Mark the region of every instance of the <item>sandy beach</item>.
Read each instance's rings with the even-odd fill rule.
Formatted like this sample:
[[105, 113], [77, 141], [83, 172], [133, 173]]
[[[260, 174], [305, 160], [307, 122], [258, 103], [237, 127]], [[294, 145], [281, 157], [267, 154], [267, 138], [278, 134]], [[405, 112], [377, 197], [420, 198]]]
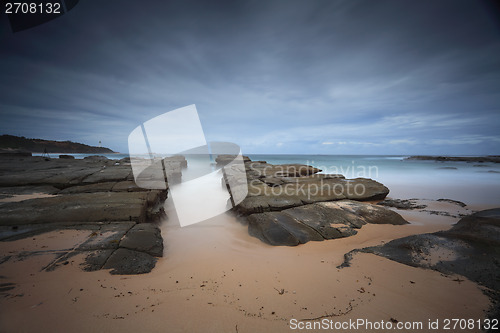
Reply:
[[[77, 244], [88, 236], [88, 231], [68, 230], [42, 234], [33, 238], [0, 243], [1, 253], [18, 253], [43, 248], [47, 253], [0, 265], [2, 286], [13, 286], [0, 299], [0, 331], [5, 332], [61, 331], [84, 332], [96, 331], [187, 332], [287, 332], [294, 328], [293, 319], [314, 323], [325, 318], [334, 322], [364, 319], [368, 322], [422, 322], [423, 328], [406, 331], [433, 332], [427, 325], [429, 321], [457, 318], [484, 319], [491, 302], [478, 285], [460, 276], [447, 276], [432, 270], [411, 267], [371, 254], [355, 254], [351, 267], [339, 269], [345, 253], [357, 248], [381, 244], [400, 237], [449, 229], [458, 218], [429, 214], [430, 209], [467, 215], [468, 210], [451, 203], [441, 202], [430, 205], [426, 211], [397, 211], [412, 224], [406, 225], [365, 225], [355, 236], [325, 242], [311, 242], [295, 247], [273, 247], [249, 236], [243, 221], [230, 212], [198, 224], [182, 228], [177, 223], [171, 203], [169, 199], [165, 204], [168, 219], [160, 223], [166, 252], [150, 274], [125, 276], [111, 275], [106, 271], [82, 272], [79, 265], [84, 259], [80, 256], [72, 257], [66, 265], [50, 272], [39, 271], [52, 260], [58, 249]], [[449, 254], [435, 253], [437, 261]], [[363, 326], [357, 331], [372, 331]]]

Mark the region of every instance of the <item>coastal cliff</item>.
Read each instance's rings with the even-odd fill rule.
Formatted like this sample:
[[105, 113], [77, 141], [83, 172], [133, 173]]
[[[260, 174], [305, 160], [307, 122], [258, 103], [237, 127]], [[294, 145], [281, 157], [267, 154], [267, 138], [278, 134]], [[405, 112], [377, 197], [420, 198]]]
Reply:
[[10, 135], [0, 135], [0, 150], [17, 150], [35, 153], [42, 153], [46, 151], [49, 153], [86, 153], [90, 154], [105, 153], [115, 153], [111, 149], [104, 147], [97, 147], [69, 141], [58, 141], [28, 138]]

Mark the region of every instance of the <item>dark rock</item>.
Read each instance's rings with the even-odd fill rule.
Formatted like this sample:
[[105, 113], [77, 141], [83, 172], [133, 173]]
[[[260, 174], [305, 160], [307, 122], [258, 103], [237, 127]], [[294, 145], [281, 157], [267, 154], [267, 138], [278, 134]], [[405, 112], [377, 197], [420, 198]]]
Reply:
[[[391, 210], [371, 204], [365, 204], [360, 202], [349, 200], [344, 200], [337, 202], [327, 202], [317, 204], [327, 207], [337, 209], [336, 206], [363, 219], [365, 223], [376, 224], [383, 224], [402, 225], [409, 223], [397, 213]], [[349, 223], [353, 224], [354, 227], [362, 227], [353, 223], [357, 220], [352, 217], [349, 217]]]
[[241, 202], [237, 207], [238, 212], [247, 215], [257, 213], [282, 210], [283, 209], [299, 206], [304, 203], [299, 198], [295, 197], [281, 196], [257, 196], [253, 197], [248, 197]]
[[92, 174], [84, 178], [82, 182], [85, 183], [99, 183], [113, 181], [123, 181], [128, 179], [132, 172], [131, 168], [128, 166], [124, 166], [118, 165], [120, 166], [108, 167]]
[[[273, 179], [273, 185], [271, 186], [259, 180], [254, 179], [249, 181], [248, 188], [248, 197], [243, 200], [236, 208], [238, 212], [245, 215], [270, 211], [276, 211], [311, 203], [347, 199], [363, 201], [374, 200], [381, 200], [389, 193], [389, 189], [383, 185], [373, 180], [364, 178], [358, 178], [351, 180], [346, 180], [336, 176], [330, 177], [287, 177], [281, 178], [283, 183], [279, 186], [277, 181]], [[269, 178], [262, 178], [264, 181]]]
[[113, 253], [116, 250], [112, 249], [103, 249], [105, 250], [100, 250], [90, 251], [85, 258], [84, 262], [81, 265], [84, 271], [96, 271], [102, 269], [104, 265], [108, 259]]
[[388, 195], [389, 191], [387, 187], [380, 183], [371, 179], [365, 178], [354, 178], [356, 179], [344, 180], [337, 180], [345, 183], [344, 192], [347, 199], [362, 201], [367, 201], [382, 200]]
[[[295, 246], [299, 244], [298, 240], [273, 218], [263, 214], [254, 214], [248, 217], [249, 229], [249, 234], [254, 237], [258, 238], [263, 241], [271, 245]], [[264, 214], [270, 214], [269, 212]]]
[[0, 204], [0, 225], [13, 225], [58, 222], [86, 222], [109, 221], [121, 221], [128, 220], [138, 222], [146, 222], [157, 217], [161, 212], [153, 210], [161, 199], [161, 195], [157, 192], [102, 192], [71, 194], [47, 198], [32, 199], [19, 202]]
[[469, 241], [474, 241], [498, 247], [496, 248], [500, 260], [500, 208], [484, 210], [463, 218], [449, 230], [445, 234], [450, 237], [458, 238]]
[[71, 155], [67, 155], [63, 154], [64, 155], [59, 155], [59, 159], [75, 159], [75, 157]]
[[91, 233], [90, 237], [84, 242], [78, 246], [78, 251], [88, 251], [110, 249], [118, 249], [121, 239], [132, 229], [136, 222], [129, 222], [125, 221], [123, 222], [117, 222], [102, 224], [95, 232]]
[[[281, 212], [269, 212], [271, 213], [255, 214], [249, 216], [249, 234], [262, 240], [263, 241], [272, 245], [290, 245], [292, 246], [306, 243], [309, 241], [322, 241], [323, 237], [316, 231], [310, 227], [298, 221], [292, 217]], [[272, 232], [269, 232], [269, 228], [271, 228]]]
[[346, 215], [351, 215], [340, 209], [331, 209], [315, 204], [298, 207], [283, 211], [283, 213], [288, 215], [317, 231], [324, 239], [332, 239], [344, 237], [352, 235], [356, 233], [351, 227]]
[[86, 162], [82, 160], [53, 159], [48, 161], [43, 160], [43, 158], [33, 157], [24, 159], [21, 163], [19, 160], [5, 159], [0, 159], [0, 186], [12, 187], [17, 186], [49, 185], [64, 189], [72, 184], [77, 184], [81, 183], [82, 179], [102, 170], [102, 166], [100, 162]]
[[459, 170], [455, 167], [439, 167], [436, 169], [451, 170]]
[[147, 253], [154, 256], [163, 256], [163, 242], [159, 228], [155, 225], [150, 223], [143, 223], [141, 224], [137, 224], [131, 229], [127, 233], [120, 243], [120, 247]]
[[410, 200], [402, 199], [386, 199], [376, 204], [383, 206], [389, 207], [393, 207], [399, 209], [407, 210], [412, 209], [423, 209], [427, 207], [426, 205], [421, 204], [417, 204], [415, 200], [409, 199]]
[[144, 189], [137, 186], [135, 182], [133, 181], [122, 181], [114, 184], [112, 188], [112, 191], [117, 192], [125, 191], [129, 192], [144, 191]]
[[59, 194], [70, 194], [85, 193], [104, 192], [108, 192], [118, 183], [114, 182], [103, 182], [101, 183], [95, 183], [86, 185], [76, 186], [72, 186], [60, 191]]
[[356, 229], [367, 223], [400, 225], [409, 223], [398, 214], [388, 209], [374, 205], [348, 200], [343, 200], [334, 202], [322, 202], [283, 210], [279, 212], [270, 212], [253, 214], [248, 217], [250, 235], [254, 236], [271, 245], [284, 245], [293, 246], [311, 241], [320, 241], [324, 239], [332, 239], [351, 236], [357, 233]]
[[458, 206], [463, 207], [465, 207], [468, 206], [464, 203], [456, 200], [449, 199], [445, 199], [441, 198], [443, 199], [439, 199], [436, 201], [443, 202], [447, 202], [458, 205]]
[[[157, 226], [150, 224], [142, 224], [137, 226], [135, 222], [122, 221], [118, 222], [60, 223], [53, 223], [29, 225], [21, 225], [15, 230], [8, 229], [4, 226], [0, 226], [0, 241], [10, 241], [35, 236], [39, 234], [57, 230], [61, 231], [66, 229], [77, 230], [89, 230], [89, 237], [80, 244], [57, 250], [58, 254], [55, 259], [42, 269], [49, 271], [53, 270], [67, 263], [67, 259], [78, 254], [86, 255], [85, 261], [82, 265], [83, 270], [92, 271], [102, 269], [105, 264], [109, 262], [107, 268], [118, 268], [113, 274], [129, 274], [147, 272], [154, 266], [155, 259], [150, 256], [162, 256], [163, 248], [161, 234]], [[24, 252], [18, 255], [17, 258], [25, 258], [32, 255], [38, 255], [40, 251]], [[133, 265], [138, 262], [139, 268], [136, 270], [128, 266]], [[126, 259], [130, 257], [131, 263], [126, 263]]]
[[119, 274], [124, 275], [149, 273], [154, 267], [158, 259], [146, 253], [122, 248], [119, 248], [111, 254], [102, 268], [105, 269], [111, 269], [110, 274]]
[[138, 174], [130, 174], [129, 180], [135, 180], [135, 182], [139, 187], [155, 189], [166, 189], [170, 185], [176, 184], [182, 182], [182, 167], [180, 162], [175, 160], [171, 161], [164, 159], [160, 159], [153, 162], [149, 160], [137, 158], [133, 158], [132, 163], [135, 167], [143, 170]]

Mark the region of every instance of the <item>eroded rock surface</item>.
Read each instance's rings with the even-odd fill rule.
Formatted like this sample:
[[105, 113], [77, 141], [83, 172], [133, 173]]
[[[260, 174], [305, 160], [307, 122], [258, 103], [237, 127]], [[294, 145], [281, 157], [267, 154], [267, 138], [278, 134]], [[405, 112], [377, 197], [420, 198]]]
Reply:
[[[53, 251], [56, 255], [42, 270], [51, 271], [62, 265], [66, 265], [71, 258], [77, 255], [83, 255], [85, 259], [82, 268], [87, 271], [92, 271], [102, 269], [113, 269], [112, 274], [136, 274], [147, 273], [153, 268], [157, 257], [163, 256], [163, 242], [158, 225], [151, 223], [138, 224], [130, 221], [118, 221], [114, 222], [94, 222], [77, 224], [73, 223], [52, 223], [25, 225], [14, 228], [10, 226], [0, 226], [0, 241], [11, 241], [31, 237], [35, 238], [41, 234], [53, 231], [78, 230], [85, 235], [85, 240]], [[38, 249], [15, 254], [1, 254], [0, 263], [11, 261], [23, 260], [28, 256], [33, 256], [47, 254], [44, 249]], [[133, 258], [132, 262], [121, 262], [129, 259], [126, 258]], [[127, 256], [122, 255], [124, 252]]]
[[319, 174], [321, 170], [311, 166], [296, 164], [273, 165], [262, 161], [253, 161], [245, 160], [245, 165], [247, 180], [248, 192], [247, 197], [234, 208], [237, 212], [248, 217], [250, 235], [254, 236], [271, 245], [284, 245], [293, 246], [311, 241], [318, 241], [350, 236], [356, 234], [356, 228], [360, 228], [364, 223], [384, 223], [403, 224], [407, 222], [398, 214], [384, 208], [362, 203], [358, 201], [383, 200], [390, 190], [382, 184], [368, 178], [345, 179], [344, 175], [334, 174]]
[[348, 199], [361, 201], [382, 200], [388, 195], [389, 189], [382, 184], [371, 179], [364, 178], [348, 179], [341, 175], [335, 174], [318, 174], [321, 170], [311, 166], [295, 164], [274, 165], [263, 162], [245, 162], [248, 184], [248, 196], [235, 208], [239, 213], [245, 215], [273, 211], [279, 211], [289, 208], [319, 202]]
[[[152, 190], [139, 187], [135, 184], [129, 159], [109, 160], [101, 155], [78, 160], [70, 158], [52, 159], [19, 155], [0, 157], [0, 195], [12, 202], [0, 202], [0, 241], [12, 240], [50, 231], [66, 229], [89, 230], [88, 240], [69, 249], [61, 249], [61, 255], [43, 269], [49, 270], [67, 262], [67, 258], [75, 254], [86, 253], [86, 270], [113, 268], [113, 274], [133, 274], [149, 272], [154, 266], [156, 258], [163, 255], [163, 240], [157, 226], [148, 222], [156, 221], [164, 215], [163, 204], [167, 195], [167, 190]], [[176, 157], [167, 162], [175, 166], [176, 170], [181, 169], [183, 162], [181, 157]], [[34, 197], [26, 200], [25, 195], [31, 195]], [[9, 257], [1, 260], [16, 260]]]
[[96, 192], [90, 193], [68, 194], [53, 197], [32, 199], [19, 202], [5, 203], [0, 206], [0, 225], [13, 225], [58, 222], [94, 222], [117, 221], [132, 221], [141, 223], [152, 220], [162, 215], [161, 209], [156, 209], [166, 198], [159, 191], [145, 191], [143, 192]]
[[339, 201], [315, 203], [287, 209], [277, 212], [269, 212], [253, 214], [248, 216], [249, 228], [249, 233], [267, 243], [273, 245], [282, 245], [293, 246], [311, 241], [320, 241], [351, 236], [356, 234], [358, 229], [367, 223], [400, 225], [409, 223], [397, 213], [379, 206], [350, 200], [343, 200]]

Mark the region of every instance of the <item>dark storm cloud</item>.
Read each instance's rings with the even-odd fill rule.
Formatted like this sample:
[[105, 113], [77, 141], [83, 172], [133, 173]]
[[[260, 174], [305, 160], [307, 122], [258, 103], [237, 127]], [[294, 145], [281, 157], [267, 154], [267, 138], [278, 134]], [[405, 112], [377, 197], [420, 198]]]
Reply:
[[404, 1], [178, 1], [174, 2], [84, 1], [64, 16], [37, 28], [18, 33], [2, 32], [0, 95], [1, 120], [0, 132], [59, 139], [70, 139], [94, 143], [99, 139], [116, 150], [125, 151], [128, 133], [139, 124], [161, 113], [190, 104], [196, 103], [208, 139], [237, 142], [246, 152], [323, 153], [498, 153], [500, 109], [500, 33], [490, 9], [481, 2], [449, 0], [428, 2]]

